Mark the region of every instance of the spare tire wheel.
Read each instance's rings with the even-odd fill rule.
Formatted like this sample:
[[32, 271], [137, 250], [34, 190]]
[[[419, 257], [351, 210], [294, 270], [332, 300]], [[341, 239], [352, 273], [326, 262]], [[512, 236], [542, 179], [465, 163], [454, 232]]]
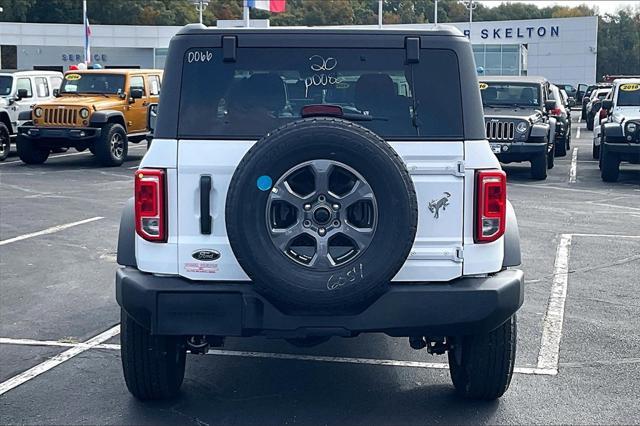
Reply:
[[230, 183], [226, 203], [226, 226], [231, 247], [240, 265], [253, 281], [257, 291], [284, 310], [300, 312], [353, 312], [363, 308], [386, 290], [390, 281], [403, 265], [414, 242], [418, 215], [415, 189], [405, 165], [390, 145], [368, 129], [348, 121], [332, 118], [308, 118], [286, 125], [262, 138], [248, 151], [238, 166]]

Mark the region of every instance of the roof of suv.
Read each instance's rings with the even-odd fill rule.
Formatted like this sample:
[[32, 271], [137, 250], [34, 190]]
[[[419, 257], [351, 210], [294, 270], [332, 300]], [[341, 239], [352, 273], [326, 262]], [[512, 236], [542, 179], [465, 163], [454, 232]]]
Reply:
[[70, 70], [65, 73], [84, 74], [138, 74], [155, 73], [162, 72], [162, 70], [156, 69], [89, 69], [85, 70]]
[[538, 76], [482, 76], [478, 77], [479, 81], [502, 82], [509, 82], [532, 83], [543, 84], [547, 82], [546, 78]]
[[27, 76], [38, 76], [49, 75], [58, 76], [62, 73], [56, 71], [34, 70], [0, 70], [0, 74], [4, 75]]
[[305, 34], [336, 34], [340, 35], [355, 34], [378, 35], [393, 35], [391, 34], [430, 36], [446, 36], [465, 37], [462, 32], [453, 26], [439, 25], [435, 27], [415, 29], [411, 28], [384, 28], [379, 29], [365, 28], [339, 27], [282, 27], [260, 28], [229, 28], [207, 27], [201, 24], [190, 24], [183, 27], [176, 35], [204, 35], [248, 33], [263, 34], [288, 34], [292, 33]]

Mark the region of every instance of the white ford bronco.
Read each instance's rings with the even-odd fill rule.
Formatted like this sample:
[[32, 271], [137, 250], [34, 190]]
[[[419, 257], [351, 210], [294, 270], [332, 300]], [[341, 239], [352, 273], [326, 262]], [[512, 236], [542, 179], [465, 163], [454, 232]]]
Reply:
[[599, 159], [602, 180], [608, 182], [614, 182], [618, 180], [619, 176], [620, 162], [625, 161], [635, 164], [640, 164], [640, 78], [632, 79], [616, 79], [610, 94], [602, 103], [602, 108], [606, 110], [607, 118], [601, 122], [600, 130]]
[[116, 297], [122, 309], [121, 345], [124, 375], [130, 392], [140, 400], [174, 397], [183, 381], [186, 352], [203, 353], [211, 346], [221, 346], [227, 336], [267, 336], [310, 347], [334, 336], [353, 337], [365, 332], [408, 338], [411, 347], [448, 355], [453, 384], [462, 397], [496, 399], [508, 389], [513, 370], [516, 346], [516, 312], [523, 302], [523, 271], [513, 268], [521, 263], [517, 220], [506, 196], [506, 178], [487, 141], [471, 45], [459, 31], [443, 28], [423, 31], [311, 29], [217, 29], [190, 24], [171, 40], [153, 143], [135, 174], [135, 195], [123, 212], [119, 234]]

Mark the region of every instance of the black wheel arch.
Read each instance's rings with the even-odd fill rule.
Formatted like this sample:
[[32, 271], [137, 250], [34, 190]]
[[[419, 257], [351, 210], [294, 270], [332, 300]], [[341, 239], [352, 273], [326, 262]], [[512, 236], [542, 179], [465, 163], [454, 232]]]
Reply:
[[121, 214], [120, 224], [118, 237], [117, 254], [117, 264], [124, 266], [137, 267], [137, 263], [135, 255], [135, 222], [134, 199], [132, 196], [126, 203]]
[[5, 110], [1, 110], [0, 113], [0, 123], [2, 123], [6, 126], [9, 131], [10, 134], [13, 134], [13, 130], [14, 130], [10, 119], [8, 114]]
[[507, 202], [506, 227], [504, 238], [504, 247], [503, 268], [519, 266], [521, 263], [521, 252], [519, 230], [515, 212], [510, 202]]
[[121, 111], [113, 110], [104, 110], [102, 111], [98, 111], [93, 113], [90, 120], [90, 125], [96, 127], [101, 127], [110, 122], [116, 123], [122, 125], [127, 131], [126, 121], [124, 115]]

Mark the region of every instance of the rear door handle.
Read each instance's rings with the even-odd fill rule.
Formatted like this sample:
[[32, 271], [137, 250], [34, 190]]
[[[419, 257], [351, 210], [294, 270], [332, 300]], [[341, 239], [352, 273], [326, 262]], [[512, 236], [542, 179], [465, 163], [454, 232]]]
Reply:
[[212, 226], [212, 217], [210, 213], [210, 196], [212, 185], [212, 181], [211, 176], [200, 176], [200, 228], [201, 234], [210, 235]]

